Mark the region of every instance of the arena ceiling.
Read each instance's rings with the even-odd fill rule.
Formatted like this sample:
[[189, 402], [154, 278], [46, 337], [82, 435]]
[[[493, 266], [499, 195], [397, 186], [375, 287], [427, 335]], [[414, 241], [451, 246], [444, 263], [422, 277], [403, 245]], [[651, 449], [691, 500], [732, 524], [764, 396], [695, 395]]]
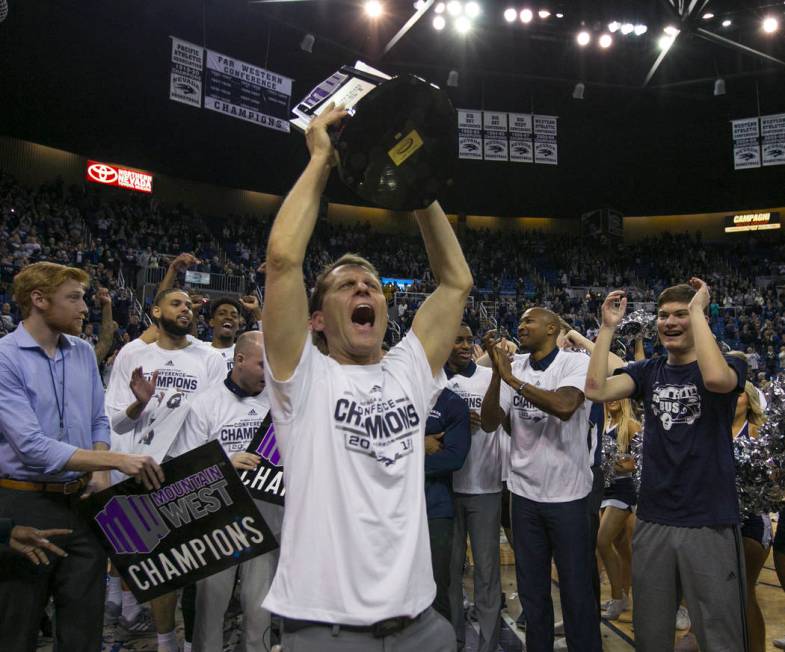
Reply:
[[[418, 20], [414, 0], [385, 0], [383, 16], [371, 20], [363, 11], [364, 0], [142, 0], [132, 3], [79, 0], [8, 0], [9, 15], [0, 25], [0, 132], [107, 160], [218, 184], [284, 194], [307, 157], [300, 135], [275, 132], [220, 115], [170, 102], [168, 96], [171, 35], [197, 43], [294, 78], [294, 101], [341, 65], [362, 59], [392, 74], [412, 71], [444, 87], [450, 70], [457, 72], [458, 86], [447, 88], [456, 107], [559, 115], [559, 166], [553, 167], [474, 161], [461, 162], [461, 183], [443, 199], [448, 209], [477, 214], [573, 216], [593, 208], [610, 205], [630, 215], [742, 209], [785, 204], [785, 167], [733, 171], [729, 120], [785, 111], [785, 3], [775, 0], [477, 0], [481, 10], [466, 35], [456, 33], [447, 10], [445, 30], [434, 30], [438, 2], [426, 2]], [[332, 200], [360, 203], [342, 184], [332, 181], [327, 191]], [[761, 28], [764, 17], [778, 17], [780, 30], [768, 34]], [[660, 49], [665, 28], [679, 31], [669, 49]], [[623, 24], [647, 26], [645, 34], [622, 33]], [[581, 48], [575, 39], [580, 30], [589, 33], [591, 43]], [[315, 37], [310, 54], [300, 47], [307, 34]], [[725, 95], [713, 95], [717, 78], [725, 82]], [[572, 99], [577, 83], [584, 84], [583, 100]], [[613, 38], [610, 48], [598, 47], [603, 33]], [[521, 23], [520, 11], [531, 8], [533, 20]], [[504, 20], [505, 9], [516, 9], [514, 22]]]

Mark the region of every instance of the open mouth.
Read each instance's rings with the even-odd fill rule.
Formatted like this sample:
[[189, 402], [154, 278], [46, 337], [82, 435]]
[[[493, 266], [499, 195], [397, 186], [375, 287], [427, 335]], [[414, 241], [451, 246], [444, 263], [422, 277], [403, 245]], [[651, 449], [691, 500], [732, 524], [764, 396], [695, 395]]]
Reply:
[[222, 322], [222, 327], [227, 330], [231, 330], [234, 328], [234, 324], [232, 322], [228, 321], [227, 321], [223, 323]]
[[366, 328], [372, 328], [375, 322], [375, 312], [373, 307], [368, 304], [358, 304], [352, 312], [351, 319], [352, 323], [358, 326]]

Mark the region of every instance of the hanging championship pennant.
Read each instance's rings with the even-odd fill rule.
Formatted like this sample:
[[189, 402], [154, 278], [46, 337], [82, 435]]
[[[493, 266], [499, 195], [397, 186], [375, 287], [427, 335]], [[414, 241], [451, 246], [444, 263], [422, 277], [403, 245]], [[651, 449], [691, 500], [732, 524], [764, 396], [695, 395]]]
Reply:
[[734, 170], [757, 168], [761, 166], [761, 156], [759, 140], [759, 118], [751, 118], [731, 121], [732, 125], [734, 164]]
[[761, 133], [762, 165], [766, 166], [785, 165], [785, 113], [761, 116]]
[[255, 454], [261, 457], [261, 462], [254, 471], [243, 471], [239, 476], [252, 498], [279, 505], [284, 505], [285, 489], [283, 479], [283, 467], [277, 446], [274, 427], [269, 413], [257, 431], [246, 452]]
[[482, 160], [483, 156], [482, 121], [482, 111], [458, 110], [458, 150], [460, 159], [471, 159]]
[[533, 115], [534, 145], [534, 161], [539, 164], [558, 165], [557, 122], [557, 116]]
[[508, 161], [508, 136], [507, 132], [508, 124], [508, 117], [507, 113], [499, 112], [483, 111], [483, 129], [484, 133], [483, 150], [484, 160]]
[[275, 549], [278, 544], [218, 442], [214, 440], [162, 464], [166, 480], [159, 490], [148, 491], [134, 479], [124, 481], [92, 496], [81, 503], [79, 509], [108, 550], [114, 568], [118, 570], [139, 602], [145, 602]]
[[509, 113], [509, 157], [511, 161], [518, 162], [530, 163], [534, 162], [533, 153], [532, 120], [531, 114], [513, 113]]

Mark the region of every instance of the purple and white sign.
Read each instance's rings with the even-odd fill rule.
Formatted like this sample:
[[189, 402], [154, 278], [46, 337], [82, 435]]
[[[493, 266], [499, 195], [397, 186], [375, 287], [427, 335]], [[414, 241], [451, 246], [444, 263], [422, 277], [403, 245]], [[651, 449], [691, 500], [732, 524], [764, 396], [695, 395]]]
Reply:
[[162, 464], [166, 480], [159, 490], [148, 492], [133, 479], [120, 483], [87, 499], [80, 507], [107, 549], [114, 564], [139, 602], [160, 596], [277, 548], [278, 544], [218, 442], [211, 442]]
[[285, 489], [283, 479], [283, 470], [282, 461], [277, 446], [274, 427], [270, 415], [267, 415], [246, 451], [261, 456], [261, 462], [254, 471], [243, 471], [240, 475], [241, 480], [253, 498], [278, 505], [284, 505]]

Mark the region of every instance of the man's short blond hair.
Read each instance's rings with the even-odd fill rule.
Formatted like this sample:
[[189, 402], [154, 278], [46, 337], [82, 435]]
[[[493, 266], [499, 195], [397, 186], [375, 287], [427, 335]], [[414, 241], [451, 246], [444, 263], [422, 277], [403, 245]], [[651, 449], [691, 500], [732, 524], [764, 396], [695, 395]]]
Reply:
[[51, 298], [62, 284], [69, 280], [74, 280], [87, 287], [89, 281], [89, 276], [84, 270], [55, 263], [42, 261], [27, 266], [15, 276], [13, 283], [13, 298], [20, 310], [23, 319], [27, 319], [32, 311], [32, 291], [39, 290], [45, 298]]

